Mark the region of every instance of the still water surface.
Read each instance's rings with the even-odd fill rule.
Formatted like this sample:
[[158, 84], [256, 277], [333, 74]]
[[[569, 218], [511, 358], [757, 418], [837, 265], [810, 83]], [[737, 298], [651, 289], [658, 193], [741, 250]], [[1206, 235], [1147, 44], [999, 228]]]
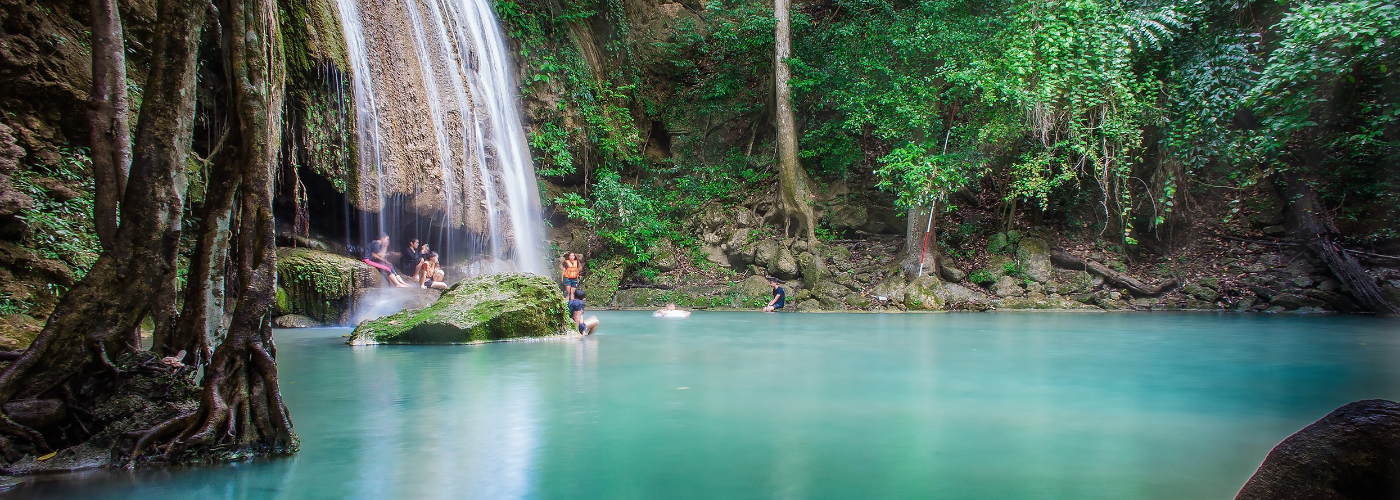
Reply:
[[460, 346], [346, 347], [343, 328], [277, 331], [282, 387], [303, 447], [293, 458], [172, 471], [101, 472], [29, 482], [2, 496], [23, 498], [150, 499], [536, 498], [547, 499], [943, 498], [952, 499], [1230, 499], [1276, 442], [1340, 405], [1364, 398], [1400, 399], [1400, 322], [1376, 318], [1185, 314], [781, 314], [698, 312], [687, 320], [661, 320], [639, 312], [601, 312], [601, 332], [593, 338]]

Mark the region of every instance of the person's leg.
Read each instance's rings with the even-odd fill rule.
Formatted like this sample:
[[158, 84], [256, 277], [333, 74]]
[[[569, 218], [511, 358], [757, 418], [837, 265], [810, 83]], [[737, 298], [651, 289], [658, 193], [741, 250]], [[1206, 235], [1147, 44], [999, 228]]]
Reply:
[[445, 277], [445, 272], [441, 269], [436, 269], [433, 273], [433, 280], [439, 282], [443, 281]]
[[430, 288], [441, 290], [444, 290], [448, 288], [445, 282], [439, 281], [435, 281], [430, 285]]
[[774, 311], [774, 308], [771, 306], [765, 306], [762, 310], [762, 312], [769, 313]]
[[585, 335], [590, 335], [594, 334], [596, 330], [599, 325], [599, 321], [595, 316], [591, 316], [584, 320], [585, 329], [586, 331]]

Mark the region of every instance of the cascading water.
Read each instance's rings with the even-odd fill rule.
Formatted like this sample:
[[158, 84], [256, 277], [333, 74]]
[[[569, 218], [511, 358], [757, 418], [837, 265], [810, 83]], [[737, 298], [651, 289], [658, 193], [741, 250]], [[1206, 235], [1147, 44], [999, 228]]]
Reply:
[[491, 267], [542, 273], [547, 269], [541, 248], [542, 230], [538, 195], [505, 39], [487, 0], [337, 0], [354, 82], [359, 145], [359, 176], [349, 188], [358, 207], [369, 212], [362, 235], [366, 240], [384, 231], [398, 241], [418, 237], [455, 262], [490, 261]]

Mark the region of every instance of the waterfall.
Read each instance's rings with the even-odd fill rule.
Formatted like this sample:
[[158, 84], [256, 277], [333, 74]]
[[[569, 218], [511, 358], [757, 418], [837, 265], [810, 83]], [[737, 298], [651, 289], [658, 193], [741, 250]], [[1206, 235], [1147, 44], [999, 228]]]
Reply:
[[488, 257], [494, 268], [508, 260], [514, 269], [542, 274], [548, 269], [540, 245], [543, 239], [538, 192], [523, 125], [511, 58], [505, 38], [487, 0], [337, 0], [353, 81], [359, 149], [359, 176], [347, 187], [358, 208], [370, 212], [361, 231], [366, 240], [386, 231], [398, 246], [404, 239], [416, 237], [430, 243], [448, 259], [466, 263]]

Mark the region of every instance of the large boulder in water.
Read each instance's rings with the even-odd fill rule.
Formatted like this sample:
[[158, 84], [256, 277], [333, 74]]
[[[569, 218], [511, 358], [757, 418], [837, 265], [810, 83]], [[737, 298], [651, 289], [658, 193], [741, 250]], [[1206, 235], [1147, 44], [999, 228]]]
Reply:
[[1237, 495], [1236, 500], [1349, 499], [1400, 499], [1400, 403], [1375, 399], [1354, 402], [1343, 406], [1284, 440], [1269, 453], [1266, 459]]
[[569, 321], [565, 304], [554, 283], [545, 277], [527, 274], [497, 274], [469, 278], [458, 283], [449, 289], [433, 304], [423, 309], [407, 310], [362, 323], [354, 331], [349, 342], [353, 345], [388, 344], [453, 344], [564, 334]]

